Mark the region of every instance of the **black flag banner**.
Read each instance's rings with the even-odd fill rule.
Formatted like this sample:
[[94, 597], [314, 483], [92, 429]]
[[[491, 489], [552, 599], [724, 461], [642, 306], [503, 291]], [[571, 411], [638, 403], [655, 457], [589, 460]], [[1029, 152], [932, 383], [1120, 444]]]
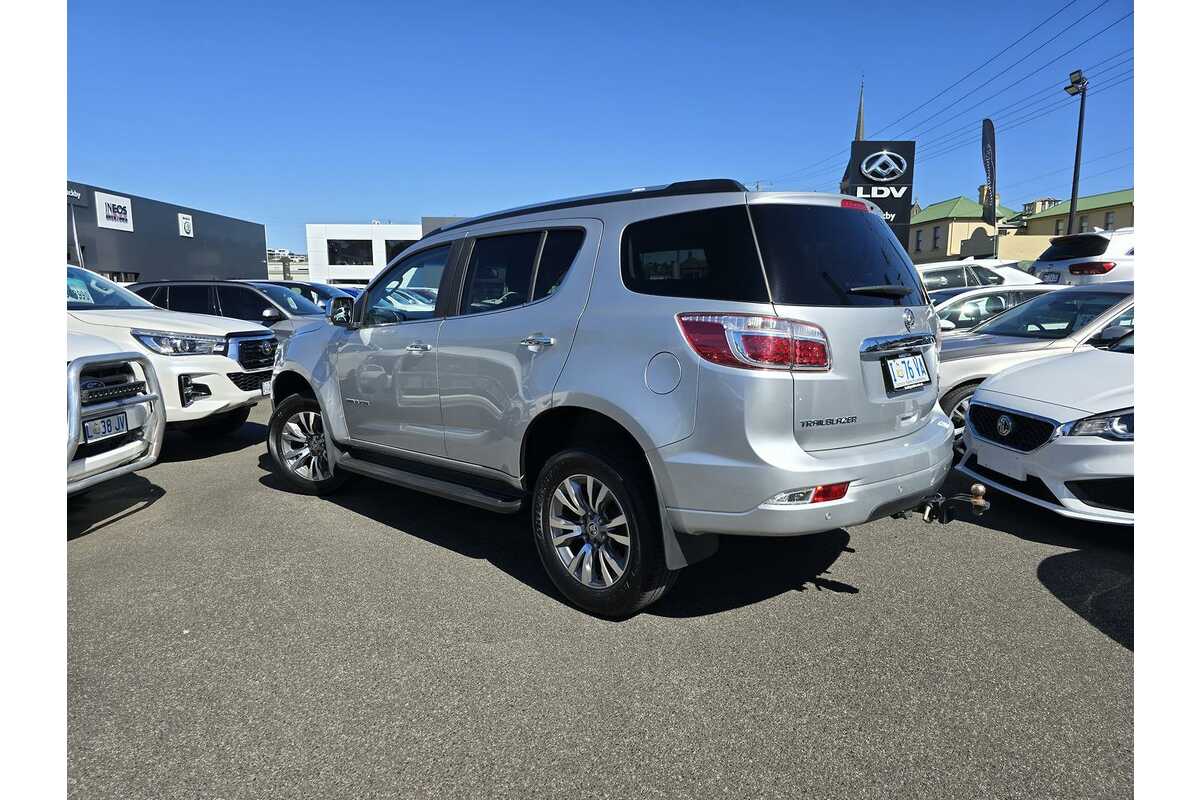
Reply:
[[987, 196], [983, 211], [984, 222], [991, 225], [996, 225], [997, 220], [996, 213], [997, 198], [996, 191], [996, 148], [994, 124], [990, 118], [984, 118], [982, 132], [982, 152], [983, 164], [986, 176]]

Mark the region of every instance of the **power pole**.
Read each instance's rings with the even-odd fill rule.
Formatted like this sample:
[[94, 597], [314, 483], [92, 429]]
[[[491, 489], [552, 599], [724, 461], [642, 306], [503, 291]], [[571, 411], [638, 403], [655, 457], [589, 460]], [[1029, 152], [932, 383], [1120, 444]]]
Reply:
[[1070, 95], [1080, 95], [1080, 101], [1072, 189], [1067, 230], [1068, 234], [1074, 233], [1078, 194], [1086, 103], [1087, 79], [1081, 70], [1075, 70], [1069, 76], [1070, 84], [1063, 89]]

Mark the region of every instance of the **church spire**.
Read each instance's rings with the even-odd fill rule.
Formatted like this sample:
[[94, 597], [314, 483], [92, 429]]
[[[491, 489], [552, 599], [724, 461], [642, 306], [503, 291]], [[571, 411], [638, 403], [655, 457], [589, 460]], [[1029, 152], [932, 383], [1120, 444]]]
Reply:
[[854, 139], [856, 141], [861, 141], [865, 139], [864, 115], [864, 100], [865, 80], [860, 82], [860, 93], [857, 117], [856, 129]]

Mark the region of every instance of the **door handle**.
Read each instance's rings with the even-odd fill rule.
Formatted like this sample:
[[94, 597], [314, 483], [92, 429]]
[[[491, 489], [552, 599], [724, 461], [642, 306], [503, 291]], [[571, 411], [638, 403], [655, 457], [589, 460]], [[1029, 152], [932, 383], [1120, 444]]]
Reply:
[[539, 335], [528, 335], [519, 342], [520, 345], [531, 348], [540, 347], [549, 347], [555, 345], [555, 339], [551, 337]]
[[417, 353], [424, 353], [432, 350], [433, 346], [429, 344], [421, 342], [415, 342], [410, 344], [405, 348], [408, 352]]

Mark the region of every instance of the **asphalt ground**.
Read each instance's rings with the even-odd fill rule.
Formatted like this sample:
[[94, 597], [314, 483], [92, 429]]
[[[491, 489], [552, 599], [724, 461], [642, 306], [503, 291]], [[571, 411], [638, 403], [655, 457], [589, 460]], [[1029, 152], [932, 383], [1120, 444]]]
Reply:
[[978, 798], [1112, 798], [1133, 796], [1133, 532], [1078, 524], [998, 496], [988, 516], [945, 525], [893, 520], [796, 539], [723, 539], [718, 555], [683, 572], [672, 592], [644, 613], [619, 623], [594, 618], [565, 604], [541, 569], [525, 517], [499, 517], [362, 478], [331, 500], [293, 494], [270, 470], [265, 443], [265, 403], [235, 438], [202, 441], [171, 432], [159, 465], [100, 487], [68, 504], [69, 681], [69, 788], [72, 798], [659, 797]]

